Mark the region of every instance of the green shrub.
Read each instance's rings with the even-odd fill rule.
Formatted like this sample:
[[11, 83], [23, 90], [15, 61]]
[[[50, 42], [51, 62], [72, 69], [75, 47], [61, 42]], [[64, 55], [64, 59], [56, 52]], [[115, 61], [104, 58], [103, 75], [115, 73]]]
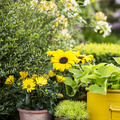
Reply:
[[[40, 12], [39, 7], [40, 6], [37, 6], [33, 8], [30, 3], [31, 0], [22, 0], [18, 0], [18, 2], [14, 2], [14, 0], [1, 0], [1, 4], [0, 4], [2, 8], [1, 12], [0, 33], [0, 38], [1, 36], [0, 43], [0, 80], [4, 81], [6, 77], [10, 74], [15, 74], [20, 72], [21, 71], [28, 71], [30, 75], [32, 73], [36, 73], [43, 74], [46, 63], [45, 59], [46, 57], [45, 52], [49, 49], [59, 49], [57, 48], [65, 49], [69, 49], [71, 40], [73, 38], [67, 38], [59, 35], [59, 31], [65, 26], [62, 24], [55, 28], [52, 26], [55, 24], [55, 20], [57, 16], [55, 16], [51, 14]], [[69, 19], [68, 23], [71, 20]]]
[[[75, 26], [74, 25], [74, 22], [79, 16], [80, 15], [71, 18], [68, 18], [67, 12], [64, 11], [65, 8], [59, 0], [54, 1], [57, 6], [58, 4], [57, 11], [55, 8], [55, 14], [50, 12], [54, 12], [54, 7], [50, 8], [49, 6], [48, 8], [53, 10], [50, 10], [42, 12], [40, 11], [42, 7], [42, 2], [39, 0], [39, 3], [32, 7], [31, 0], [17, 0], [17, 2], [13, 2], [16, 0], [0, 0], [0, 6], [2, 9], [0, 10], [1, 14], [0, 19], [0, 86], [2, 90], [0, 101], [1, 101], [0, 104], [2, 108], [2, 112], [0, 112], [0, 115], [9, 115], [13, 113], [15, 113], [15, 104], [13, 100], [17, 100], [12, 96], [10, 95], [9, 90], [8, 88], [6, 91], [4, 84], [6, 78], [10, 75], [14, 75], [15, 77], [19, 77], [18, 73], [21, 71], [28, 71], [29, 75], [34, 74], [43, 75], [47, 65], [46, 52], [48, 50], [54, 50], [59, 48], [65, 50], [70, 48], [73, 43], [71, 44], [72, 40], [74, 42], [73, 38], [68, 33], [68, 31], [63, 31], [66, 33], [61, 33], [63, 32], [62, 30], [71, 25]], [[62, 15], [64, 16], [62, 22], [55, 26], [54, 26], [61, 14]], [[78, 15], [80, 11], [77, 11]], [[12, 94], [17, 94], [17, 92], [16, 92]], [[5, 92], [6, 94], [3, 93]], [[5, 98], [7, 99], [2, 99]]]
[[118, 44], [110, 44], [104, 43], [100, 44], [94, 43], [89, 43], [91, 44], [82, 45], [84, 44], [74, 47], [76, 48], [72, 49], [76, 51], [79, 50], [81, 54], [90, 54], [94, 55], [95, 61], [96, 64], [104, 62], [106, 63], [110, 63], [117, 64], [114, 60], [113, 57], [119, 57], [120, 55], [120, 45]]
[[63, 118], [63, 117], [68, 118], [71, 120], [81, 120], [82, 119], [83, 120], [88, 118], [88, 111], [86, 107], [87, 107], [87, 106], [86, 102], [82, 101], [81, 102], [79, 101], [72, 101], [68, 100], [64, 100], [62, 101], [56, 106], [55, 110], [55, 114], [54, 114], [56, 117]]

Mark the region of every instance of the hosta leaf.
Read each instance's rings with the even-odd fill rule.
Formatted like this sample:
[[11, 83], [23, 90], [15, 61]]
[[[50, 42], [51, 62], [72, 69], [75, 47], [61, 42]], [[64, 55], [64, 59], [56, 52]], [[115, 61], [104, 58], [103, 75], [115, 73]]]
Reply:
[[110, 66], [103, 66], [97, 69], [99, 70], [95, 71], [99, 74], [101, 74], [101, 77], [109, 77], [112, 73], [117, 71], [118, 70], [120, 69], [118, 67], [109, 65]]
[[106, 84], [107, 86], [107, 80], [105, 81], [104, 82], [102, 86], [100, 86], [96, 84], [92, 85], [89, 87], [89, 91], [93, 93], [97, 93], [105, 95], [107, 94], [107, 89]]
[[120, 66], [120, 57], [113, 57], [113, 58]]

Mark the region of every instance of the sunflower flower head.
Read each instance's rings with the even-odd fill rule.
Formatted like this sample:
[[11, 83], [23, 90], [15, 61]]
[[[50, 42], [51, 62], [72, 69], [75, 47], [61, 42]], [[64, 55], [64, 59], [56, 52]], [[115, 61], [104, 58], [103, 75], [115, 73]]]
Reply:
[[35, 88], [36, 84], [35, 84], [33, 79], [26, 79], [21, 83], [23, 83], [22, 88], [22, 89], [26, 89], [28, 91], [26, 92], [31, 92], [33, 90], [35, 90], [34, 86]]
[[81, 55], [77, 58], [81, 60], [79, 61], [83, 64], [85, 64], [85, 56], [87, 55]]
[[54, 51], [54, 55], [51, 59], [51, 63], [53, 63], [53, 69], [55, 69], [63, 72], [64, 70], [69, 68], [73, 66], [74, 66], [75, 62], [74, 59], [75, 61], [75, 56], [71, 50], [63, 52], [65, 51], [58, 49], [55, 53]]
[[37, 85], [42, 86], [48, 84], [47, 79], [43, 76], [39, 77], [36, 78]]
[[53, 56], [53, 55], [55, 51], [50, 51], [50, 50], [46, 52], [48, 58], [48, 56]]
[[13, 83], [14, 81], [14, 77], [15, 76], [11, 75], [6, 79], [5, 84], [9, 84], [9, 85]]
[[89, 55], [85, 57], [85, 59], [88, 63], [90, 60], [90, 63], [93, 59], [93, 55]]
[[54, 77], [56, 75], [51, 69], [49, 72], [49, 76], [52, 77]]
[[58, 75], [56, 75], [56, 78], [58, 82], [62, 82], [66, 80], [66, 78], [62, 76]]
[[20, 76], [21, 76], [20, 79], [21, 80], [25, 79], [28, 75], [28, 72], [19, 72]]

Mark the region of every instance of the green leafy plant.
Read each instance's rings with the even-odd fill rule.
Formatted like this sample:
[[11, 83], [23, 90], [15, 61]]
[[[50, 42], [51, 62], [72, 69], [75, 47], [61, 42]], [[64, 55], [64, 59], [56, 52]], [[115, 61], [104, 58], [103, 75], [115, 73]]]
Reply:
[[[87, 76], [83, 77], [85, 78], [80, 80], [87, 85], [89, 89], [90, 92], [94, 93], [98, 93], [106, 95], [107, 93], [107, 89], [120, 89], [120, 67], [118, 67], [112, 64], [106, 64], [102, 63], [104, 64], [100, 63], [102, 64], [87, 66], [86, 65], [84, 69], [83, 67], [83, 71], [87, 73]], [[120, 64], [120, 57], [116, 58], [114, 58], [116, 62]]]
[[59, 118], [65, 118], [63, 117], [68, 118], [71, 120], [86, 120], [89, 116], [89, 114], [87, 113], [89, 113], [86, 107], [87, 107], [87, 106], [86, 102], [82, 101], [80, 101], [82, 102], [78, 101], [65, 100], [61, 101], [55, 108], [55, 112], [54, 115]]
[[[53, 70], [54, 76], [58, 77], [60, 79], [57, 79], [65, 84], [66, 91], [68, 95], [68, 96], [72, 97], [76, 94], [79, 89], [81, 85], [85, 84], [89, 87], [89, 91], [95, 93], [100, 93], [106, 95], [107, 93], [107, 89], [120, 89], [120, 68], [111, 63], [112, 64], [102, 63], [99, 64], [93, 65], [89, 63], [93, 60], [93, 56], [91, 55], [87, 56], [83, 55], [80, 55], [79, 52], [75, 53], [74, 53], [71, 51], [67, 51], [63, 52], [62, 50], [59, 50], [55, 51], [49, 51], [48, 50], [47, 55], [52, 55], [51, 59], [50, 59], [53, 66]], [[119, 63], [119, 58], [114, 58], [118, 63]], [[84, 63], [87, 62], [87, 65]]]
[[[11, 96], [13, 95], [14, 99], [15, 97], [14, 106], [19, 107], [23, 109], [30, 110], [41, 110], [46, 109], [50, 112], [49, 113], [53, 114], [55, 104], [62, 98], [59, 94], [61, 93], [59, 93], [62, 87], [60, 89], [60, 85], [51, 80], [50, 79], [48, 75], [40, 76], [35, 75], [37, 74], [33, 74], [32, 77], [26, 77], [28, 76], [28, 72], [20, 72], [20, 77], [17, 79], [15, 79], [13, 75], [11, 75], [7, 78], [5, 82], [6, 86], [6, 88], [11, 88]], [[6, 104], [8, 103], [3, 103]], [[8, 92], [7, 93], [8, 95]], [[9, 101], [8, 102], [9, 104]]]
[[87, 55], [89, 56], [79, 54], [79, 50], [78, 52], [73, 52], [70, 50], [64, 52], [64, 51], [59, 49], [56, 51], [47, 51], [47, 56], [53, 56], [48, 59], [50, 59], [50, 63], [51, 63], [48, 68], [48, 71], [49, 75], [58, 81], [62, 83], [63, 82], [65, 86], [66, 90], [68, 96], [72, 97], [75, 96], [78, 91], [80, 87], [83, 83], [81, 82], [81, 78], [85, 78], [83, 77], [87, 75], [86, 74], [82, 69], [87, 63], [88, 65], [88, 66], [94, 61], [93, 56], [94, 55]]

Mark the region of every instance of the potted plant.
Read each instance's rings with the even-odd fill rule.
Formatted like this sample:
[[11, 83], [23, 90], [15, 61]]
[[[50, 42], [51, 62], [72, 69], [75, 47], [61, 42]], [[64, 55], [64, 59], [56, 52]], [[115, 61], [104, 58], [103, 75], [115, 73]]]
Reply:
[[32, 74], [34, 75], [28, 77], [28, 72], [20, 72], [20, 76], [17, 80], [13, 75], [11, 75], [7, 78], [5, 82], [6, 86], [7, 86], [11, 85], [13, 90], [16, 91], [16, 95], [15, 93], [14, 96], [17, 96], [16, 102], [16, 106], [18, 109], [20, 117], [20, 120], [44, 120], [49, 120], [51, 119], [51, 115], [49, 114], [53, 114], [54, 110], [54, 107], [56, 103], [61, 97], [59, 91], [59, 85], [53, 81], [51, 79], [50, 81], [49, 75], [39, 76], [35, 74]]
[[[81, 81], [87, 84], [89, 92], [87, 92], [87, 105], [88, 109], [90, 112], [90, 119], [88, 120], [99, 120], [120, 119], [120, 83], [120, 67], [116, 66], [112, 64], [102, 64], [102, 66], [99, 64], [97, 65], [86, 66], [84, 70], [87, 74], [88, 75], [83, 78], [85, 79], [81, 79]], [[117, 63], [120, 64], [120, 57], [116, 57], [118, 58], [114, 58]]]
[[[89, 91], [87, 94], [88, 109], [90, 110], [90, 120], [106, 120], [111, 116], [114, 114], [108, 111], [110, 110], [112, 111], [116, 110], [116, 103], [117, 104], [119, 104], [115, 102], [119, 101], [120, 96], [118, 88], [119, 90], [120, 88], [120, 67], [116, 66], [112, 64], [102, 63], [95, 65], [96, 64], [91, 64], [93, 59], [93, 56], [89, 55], [88, 56], [82, 55], [79, 54], [79, 52], [65, 51], [65, 52], [61, 50], [56, 50], [58, 51], [48, 51], [47, 54], [48, 56], [52, 56], [50, 59], [51, 63], [53, 68], [52, 69], [53, 72], [57, 79], [57, 75], [64, 84], [66, 89], [67, 95], [71, 97], [75, 96], [78, 91], [79, 93], [79, 89], [82, 85], [86, 84], [84, 85], [88, 86]], [[119, 58], [114, 58], [116, 61], [117, 62], [120, 64]], [[120, 113], [119, 115], [115, 115], [119, 113], [115, 113], [114, 117], [115, 116], [120, 116]], [[111, 94], [111, 89], [114, 89], [114, 92], [113, 90]], [[119, 105], [117, 105], [117, 108], [120, 108], [119, 107]], [[120, 111], [119, 109], [117, 109], [118, 110], [116, 111]], [[113, 102], [114, 100], [114, 104], [113, 106]], [[116, 92], [117, 94], [113, 93]], [[113, 107], [114, 109], [114, 110], [112, 109]], [[107, 90], [110, 89], [109, 91]]]
[[55, 108], [55, 111], [54, 116], [56, 116], [55, 120], [85, 120], [87, 119], [89, 115], [88, 114], [87, 106], [86, 102], [82, 101], [80, 101], [82, 102], [78, 101], [65, 100], [61, 101]]
[[82, 68], [87, 64], [89, 66], [94, 60], [93, 55], [80, 55], [79, 51], [75, 52], [74, 52], [70, 50], [64, 51], [59, 49], [55, 51], [50, 51], [50, 50], [46, 53], [50, 60], [49, 68], [48, 70], [49, 76], [51, 73], [52, 77], [53, 77], [58, 81], [64, 83], [67, 95], [70, 97], [74, 97], [78, 91], [81, 86], [82, 85], [85, 83], [81, 82], [81, 79], [79, 78], [82, 78], [86, 76], [87, 75], [83, 72]]

